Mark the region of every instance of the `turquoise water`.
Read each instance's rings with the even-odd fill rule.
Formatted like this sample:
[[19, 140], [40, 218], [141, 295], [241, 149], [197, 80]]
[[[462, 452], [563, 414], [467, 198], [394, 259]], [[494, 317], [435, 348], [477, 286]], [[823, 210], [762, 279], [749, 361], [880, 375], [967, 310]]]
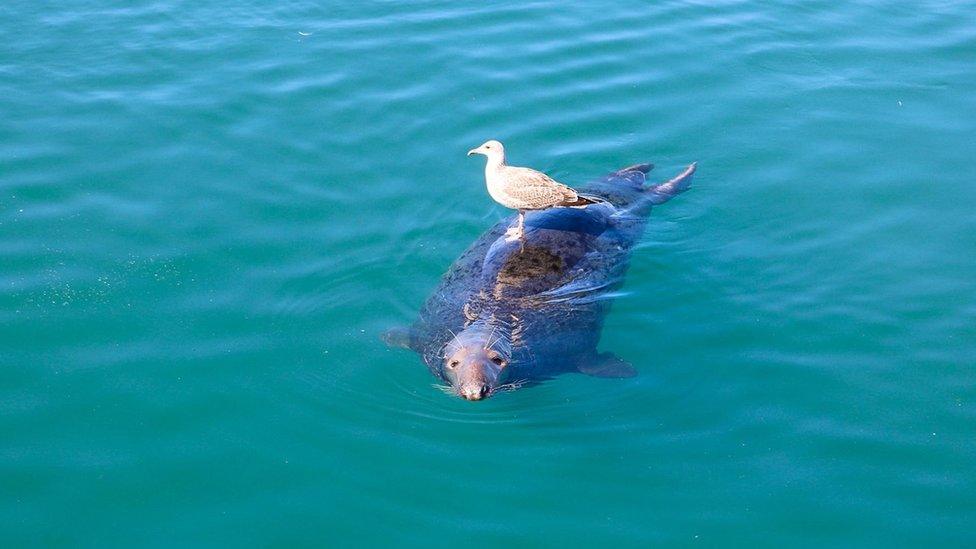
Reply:
[[[0, 16], [0, 545], [108, 546], [357, 544], [764, 545], [973, 545], [976, 541], [976, 100], [976, 2], [876, 2], [454, 3], [160, 2], [7, 2]], [[511, 159], [574, 185], [636, 161], [653, 160], [658, 181], [699, 160], [694, 189], [655, 210], [605, 328], [601, 347], [629, 359], [641, 375], [612, 381], [572, 375], [472, 404], [440, 393], [415, 354], [382, 346], [378, 333], [410, 320], [449, 264], [480, 232], [509, 213], [489, 200], [483, 185], [483, 162], [463, 154], [489, 137], [505, 141]]]

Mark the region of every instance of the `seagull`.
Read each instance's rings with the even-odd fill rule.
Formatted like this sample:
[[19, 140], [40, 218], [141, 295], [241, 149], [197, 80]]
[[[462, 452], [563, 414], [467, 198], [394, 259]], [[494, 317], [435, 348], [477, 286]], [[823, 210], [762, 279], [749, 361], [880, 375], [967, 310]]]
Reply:
[[517, 228], [513, 228], [506, 232], [507, 241], [521, 240], [524, 236], [524, 213], [529, 210], [539, 210], [559, 206], [584, 206], [598, 201], [581, 196], [573, 189], [554, 180], [545, 174], [531, 168], [508, 166], [505, 161], [505, 152], [503, 144], [496, 140], [490, 140], [476, 148], [468, 151], [467, 155], [481, 154], [487, 157], [485, 176], [488, 193], [494, 200], [504, 206], [518, 211], [519, 217]]

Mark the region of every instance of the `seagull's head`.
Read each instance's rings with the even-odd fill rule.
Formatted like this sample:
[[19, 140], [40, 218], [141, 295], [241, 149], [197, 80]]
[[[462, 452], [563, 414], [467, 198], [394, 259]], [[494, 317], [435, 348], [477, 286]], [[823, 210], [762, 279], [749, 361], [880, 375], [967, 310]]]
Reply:
[[486, 156], [489, 161], [498, 160], [503, 161], [505, 157], [504, 148], [501, 142], [494, 140], [489, 140], [478, 147], [467, 152], [468, 157], [475, 154], [481, 154]]

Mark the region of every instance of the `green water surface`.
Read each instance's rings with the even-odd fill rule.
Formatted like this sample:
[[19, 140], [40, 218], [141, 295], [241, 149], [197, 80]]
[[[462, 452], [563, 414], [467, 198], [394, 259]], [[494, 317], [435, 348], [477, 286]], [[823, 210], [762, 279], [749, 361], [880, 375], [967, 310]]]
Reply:
[[[11, 1], [0, 12], [0, 546], [614, 546], [976, 546], [976, 3], [969, 1], [364, 2]], [[655, 210], [605, 328], [601, 347], [635, 363], [639, 377], [614, 381], [571, 375], [473, 404], [440, 393], [416, 354], [384, 348], [377, 334], [411, 320], [450, 262], [487, 227], [508, 214], [484, 192], [483, 162], [464, 153], [490, 137], [505, 141], [510, 159], [574, 185], [639, 160], [656, 162], [655, 180], [667, 179], [693, 160], [701, 163], [693, 190]]]

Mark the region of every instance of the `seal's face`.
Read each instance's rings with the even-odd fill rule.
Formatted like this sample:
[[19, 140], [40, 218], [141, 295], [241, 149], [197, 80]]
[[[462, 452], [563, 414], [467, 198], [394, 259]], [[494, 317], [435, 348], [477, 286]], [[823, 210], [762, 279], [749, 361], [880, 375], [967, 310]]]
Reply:
[[493, 340], [489, 337], [482, 337], [476, 334], [461, 333], [445, 347], [442, 376], [451, 386], [455, 393], [465, 399], [474, 401], [483, 399], [491, 395], [507, 380], [509, 357], [508, 343], [502, 339]]

